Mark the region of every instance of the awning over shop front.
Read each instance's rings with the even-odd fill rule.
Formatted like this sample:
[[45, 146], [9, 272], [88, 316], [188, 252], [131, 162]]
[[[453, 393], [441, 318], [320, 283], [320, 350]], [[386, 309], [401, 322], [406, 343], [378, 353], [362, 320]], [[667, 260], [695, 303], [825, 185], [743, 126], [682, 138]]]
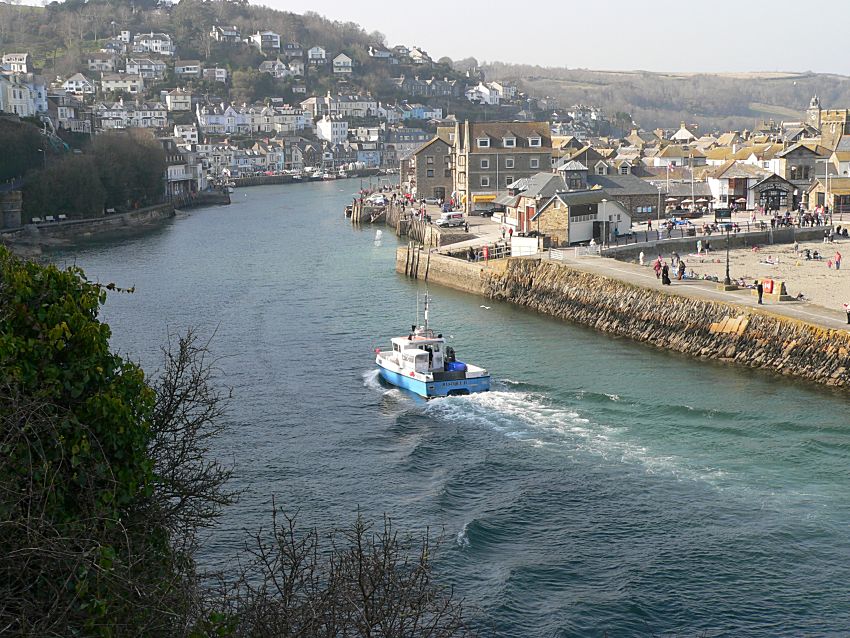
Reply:
[[472, 199], [473, 203], [489, 202], [493, 202], [496, 198], [496, 194], [480, 194], [474, 195]]

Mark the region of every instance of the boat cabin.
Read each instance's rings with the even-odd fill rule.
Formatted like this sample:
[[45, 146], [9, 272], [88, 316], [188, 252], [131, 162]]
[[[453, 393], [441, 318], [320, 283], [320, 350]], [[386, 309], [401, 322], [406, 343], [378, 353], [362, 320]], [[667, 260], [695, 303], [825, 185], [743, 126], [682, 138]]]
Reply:
[[452, 348], [447, 346], [442, 336], [424, 336], [411, 333], [406, 337], [397, 337], [392, 339], [392, 348], [399, 363], [403, 368], [413, 370], [418, 373], [428, 373], [434, 371], [442, 371], [447, 363], [454, 362], [454, 352]]

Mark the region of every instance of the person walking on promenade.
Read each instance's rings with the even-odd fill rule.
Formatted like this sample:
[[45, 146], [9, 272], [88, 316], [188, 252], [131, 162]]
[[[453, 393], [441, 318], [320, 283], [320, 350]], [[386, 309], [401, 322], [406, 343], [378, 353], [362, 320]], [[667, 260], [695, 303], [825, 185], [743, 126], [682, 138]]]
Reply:
[[643, 251], [640, 251], [639, 256], [639, 262], [640, 266], [644, 266], [645, 264], [645, 255]]
[[655, 272], [657, 279], [660, 279], [661, 275], [662, 267], [662, 259], [660, 255], [655, 261], [653, 265], [653, 268]]
[[841, 261], [842, 257], [841, 253], [837, 250], [834, 257], [835, 268], [836, 270], [840, 270]]
[[661, 277], [662, 285], [670, 285], [671, 281], [669, 275], [669, 268], [667, 264], [664, 264], [661, 271]]
[[758, 296], [758, 304], [762, 305], [762, 303], [764, 288], [761, 280], [758, 280], [756, 288]]
[[678, 274], [677, 279], [681, 281], [684, 277], [686, 270], [686, 265], [684, 261], [680, 259], [679, 261], [678, 268]]
[[843, 308], [846, 314], [847, 318], [847, 324], [850, 325], [850, 303], [843, 303]]

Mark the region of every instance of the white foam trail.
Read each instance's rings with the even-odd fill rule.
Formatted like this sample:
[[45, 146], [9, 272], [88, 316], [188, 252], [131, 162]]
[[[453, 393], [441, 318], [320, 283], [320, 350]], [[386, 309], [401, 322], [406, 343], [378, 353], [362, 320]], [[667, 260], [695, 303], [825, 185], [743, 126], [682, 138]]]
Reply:
[[384, 390], [383, 386], [380, 384], [379, 377], [379, 370], [370, 370], [362, 373], [363, 382], [365, 387], [378, 390]]
[[385, 397], [396, 399], [404, 398], [404, 394], [399, 388], [386, 388], [380, 381], [380, 375], [378, 370], [371, 370], [362, 373], [363, 382], [365, 387], [379, 392]]
[[593, 422], [568, 406], [552, 405], [545, 395], [538, 393], [514, 391], [493, 391], [466, 396], [432, 400], [425, 407], [425, 414], [442, 420], [493, 429], [503, 435], [537, 448], [559, 449], [569, 454], [588, 453], [611, 461], [641, 465], [648, 474], [663, 474], [703, 481], [722, 478], [723, 471], [709, 468], [686, 468], [677, 457], [659, 455], [639, 444], [626, 440], [627, 428], [620, 428]]
[[470, 546], [470, 542], [468, 536], [468, 527], [469, 523], [468, 522], [463, 525], [462, 529], [458, 533], [456, 539], [457, 545], [462, 548], [466, 548]]

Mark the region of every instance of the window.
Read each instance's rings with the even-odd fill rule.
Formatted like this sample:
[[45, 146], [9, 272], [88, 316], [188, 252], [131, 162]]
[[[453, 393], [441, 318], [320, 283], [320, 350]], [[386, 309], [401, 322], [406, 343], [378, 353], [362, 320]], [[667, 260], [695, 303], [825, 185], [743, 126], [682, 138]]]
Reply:
[[530, 158], [529, 163], [529, 167], [533, 169], [535, 169], [539, 168], [539, 158]]
[[446, 168], [444, 172], [444, 177], [449, 178], [452, 176], [452, 171], [450, 168]]
[[510, 157], [506, 158], [505, 159], [505, 168], [509, 169], [514, 168], [514, 158]]
[[513, 183], [514, 181], [514, 177], [509, 175], [507, 176], [505, 176], [505, 185], [506, 187]]
[[619, 171], [621, 175], [626, 175], [630, 174], [630, 170], [629, 166], [625, 165], [627, 166], [621, 166]]
[[596, 167], [596, 174], [602, 176], [602, 175], [606, 175], [607, 171], [607, 167], [603, 164], [601, 164]]
[[580, 177], [570, 177], [568, 181], [568, 186], [569, 190], [579, 190], [583, 188], [582, 182]]
[[489, 169], [489, 163], [490, 165], [489, 159], [484, 158], [480, 160], [480, 168], [483, 169]]
[[434, 170], [432, 169], [428, 169], [426, 172], [426, 176], [430, 178], [433, 178], [434, 176]]
[[530, 137], [528, 141], [529, 141], [529, 146], [532, 147], [541, 147], [541, 138], [539, 137]]
[[434, 156], [428, 155], [430, 156], [426, 156], [426, 164], [431, 165], [435, 164], [434, 163]]
[[512, 148], [516, 147], [516, 138], [512, 137], [505, 137], [507, 138], [503, 138], [503, 146], [506, 148]]
[[490, 177], [488, 176], [481, 176], [480, 181], [480, 186], [485, 187], [489, 187], [490, 185]]
[[477, 147], [480, 148], [489, 148], [490, 146], [490, 142], [489, 138], [478, 138], [477, 141]]

